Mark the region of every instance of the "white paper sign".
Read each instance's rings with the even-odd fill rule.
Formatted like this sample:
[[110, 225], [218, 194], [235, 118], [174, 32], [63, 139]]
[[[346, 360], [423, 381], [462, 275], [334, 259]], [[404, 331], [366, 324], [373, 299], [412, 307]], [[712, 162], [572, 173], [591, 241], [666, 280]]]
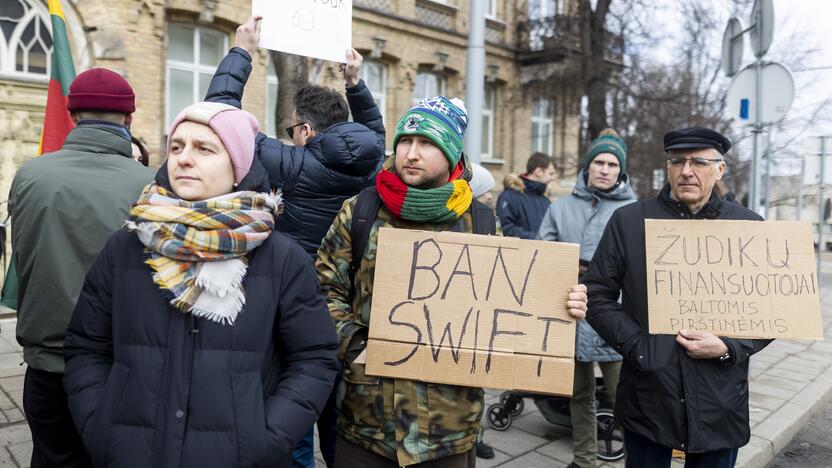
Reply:
[[262, 15], [261, 36], [259, 46], [273, 50], [344, 63], [346, 50], [351, 47], [352, 0], [252, 0], [252, 15]]

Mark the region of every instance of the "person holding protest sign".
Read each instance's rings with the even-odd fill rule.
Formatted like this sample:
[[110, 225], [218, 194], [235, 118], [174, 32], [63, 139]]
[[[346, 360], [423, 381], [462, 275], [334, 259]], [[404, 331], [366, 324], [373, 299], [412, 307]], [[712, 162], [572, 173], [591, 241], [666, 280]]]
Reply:
[[[585, 273], [607, 223], [615, 210], [635, 201], [636, 197], [630, 185], [626, 169], [627, 145], [613, 129], [606, 129], [590, 144], [584, 162], [571, 195], [559, 199], [550, 206], [543, 219], [538, 234], [539, 239], [552, 241], [580, 244], [580, 272]], [[610, 399], [614, 404], [622, 357], [613, 349], [604, 343], [584, 320], [577, 323], [573, 395], [569, 402], [573, 430], [574, 458], [569, 467], [587, 468], [596, 466], [597, 450], [595, 362], [599, 364]]]
[[69, 406], [94, 466], [145, 467], [222, 467], [287, 466], [293, 446], [307, 432], [327, 400], [337, 372], [337, 340], [308, 255], [289, 237], [273, 230], [281, 199], [271, 193], [265, 170], [254, 154], [258, 123], [249, 113], [224, 104], [201, 102], [185, 108], [169, 127], [168, 158], [134, 205], [125, 228], [112, 235], [88, 274], [67, 331], [64, 352], [66, 371], [64, 380]]
[[[335, 90], [313, 85], [302, 88], [295, 96], [291, 124], [286, 130], [294, 145], [289, 145], [260, 133], [256, 140], [256, 155], [266, 168], [272, 188], [281, 190], [286, 210], [277, 220], [276, 229], [297, 240], [308, 253], [314, 257], [322, 239], [343, 202], [364, 188], [372, 185], [385, 155], [385, 131], [381, 114], [369, 90], [359, 75], [363, 58], [354, 48], [346, 53], [347, 64], [341, 66], [346, 84], [346, 99]], [[206, 101], [222, 102], [240, 108], [245, 85], [252, 68], [251, 57], [259, 45], [261, 17], [254, 16], [236, 30], [235, 45], [219, 65], [206, 94]], [[348, 121], [351, 112], [354, 122]]]
[[664, 137], [668, 182], [658, 196], [620, 208], [612, 215], [591, 262], [585, 279], [590, 297], [587, 321], [604, 340], [624, 357], [615, 407], [616, 421], [623, 427], [627, 467], [670, 467], [672, 449], [686, 451], [686, 467], [734, 467], [739, 447], [750, 440], [748, 412], [748, 373], [750, 356], [764, 348], [770, 340], [721, 338], [705, 331], [680, 330], [677, 335], [651, 335], [648, 331], [648, 299], [644, 219], [665, 219], [762, 220], [757, 214], [734, 203], [723, 200], [713, 189], [725, 172], [724, 154], [731, 148], [731, 141], [713, 129], [685, 128], [668, 132]]
[[[336, 462], [337, 467], [395, 467], [412, 465], [423, 467], [474, 467], [476, 459], [474, 451], [483, 410], [483, 389], [365, 375], [365, 359], [379, 229], [385, 226], [402, 229], [463, 232], [495, 235], [500, 233], [492, 209], [474, 200], [469, 182], [471, 175], [470, 163], [462, 153], [464, 132], [469, 118], [461, 101], [439, 96], [421, 101], [399, 119], [394, 139], [395, 156], [387, 160], [373, 187], [346, 201], [322, 243], [316, 264], [319, 279], [340, 338], [339, 356], [345, 367], [339, 395], [343, 395]], [[578, 318], [585, 317], [586, 303], [585, 287], [576, 286], [569, 292], [567, 306], [570, 314]]]
[[505, 236], [517, 237], [525, 239], [535, 239], [542, 219], [551, 203], [546, 194], [547, 187], [554, 179], [556, 174], [553, 158], [543, 153], [538, 152], [531, 155], [526, 165], [526, 173], [521, 175], [509, 174], [504, 179], [504, 191], [499, 195], [496, 206], [496, 213], [503, 227]]
[[[385, 154], [385, 131], [381, 114], [368, 88], [360, 77], [363, 58], [355, 49], [350, 49], [341, 68], [346, 85], [347, 103], [337, 91], [313, 85], [302, 88], [294, 97], [295, 108], [290, 126], [286, 129], [295, 146], [289, 145], [260, 133], [257, 138], [257, 156], [267, 169], [272, 188], [281, 190], [286, 210], [276, 221], [276, 229], [297, 240], [313, 259], [326, 232], [344, 201], [372, 184]], [[220, 64], [208, 90], [206, 100], [223, 102], [240, 107], [244, 87], [251, 69], [251, 55], [256, 51], [260, 38], [261, 17], [254, 16], [237, 29], [234, 47]], [[329, 468], [335, 464], [337, 411], [334, 392], [317, 423], [322, 455]], [[311, 429], [295, 450], [295, 468], [314, 467], [314, 433]], [[356, 122], [348, 122], [350, 111]]]

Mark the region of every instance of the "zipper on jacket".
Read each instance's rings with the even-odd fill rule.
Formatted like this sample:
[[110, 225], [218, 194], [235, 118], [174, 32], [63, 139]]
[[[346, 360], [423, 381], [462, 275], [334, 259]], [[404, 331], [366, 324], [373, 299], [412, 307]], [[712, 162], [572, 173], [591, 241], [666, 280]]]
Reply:
[[188, 314], [189, 316], [189, 334], [194, 335], [195, 335], [199, 334], [199, 330], [198, 323], [195, 319], [193, 312], [192, 312]]

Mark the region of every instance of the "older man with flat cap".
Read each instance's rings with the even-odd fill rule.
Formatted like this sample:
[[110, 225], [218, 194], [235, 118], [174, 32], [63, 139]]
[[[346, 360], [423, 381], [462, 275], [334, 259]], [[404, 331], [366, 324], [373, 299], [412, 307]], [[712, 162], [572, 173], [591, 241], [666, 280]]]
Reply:
[[623, 428], [628, 467], [670, 467], [672, 448], [686, 452], [686, 467], [728, 468], [734, 466], [739, 448], [749, 441], [748, 379], [749, 357], [768, 345], [768, 340], [722, 338], [703, 331], [682, 330], [676, 335], [649, 335], [644, 219], [689, 219], [762, 220], [756, 213], [721, 199], [713, 189], [725, 172], [724, 154], [731, 148], [731, 141], [712, 129], [686, 128], [670, 131], [664, 137], [668, 183], [657, 196], [620, 208], [612, 215], [590, 265], [585, 281], [589, 289], [588, 322], [606, 342], [615, 348], [624, 358], [614, 413]]

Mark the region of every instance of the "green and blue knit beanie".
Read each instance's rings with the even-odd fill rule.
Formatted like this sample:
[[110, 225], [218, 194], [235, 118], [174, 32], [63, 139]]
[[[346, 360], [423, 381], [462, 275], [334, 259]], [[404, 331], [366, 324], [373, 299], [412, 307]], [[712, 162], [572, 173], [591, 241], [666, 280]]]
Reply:
[[407, 135], [418, 135], [428, 138], [437, 145], [449, 161], [451, 171], [455, 168], [461, 159], [463, 150], [463, 139], [468, 120], [467, 112], [462, 101], [458, 98], [450, 99], [443, 96], [439, 96], [423, 100], [404, 114], [397, 124], [393, 142], [394, 151], [401, 137]]
[[626, 174], [626, 161], [627, 145], [620, 137], [616, 131], [608, 128], [600, 132], [599, 136], [594, 140], [590, 144], [585, 157], [583, 168], [587, 170], [592, 161], [600, 154], [605, 153], [613, 154], [618, 160], [621, 167], [621, 174]]

